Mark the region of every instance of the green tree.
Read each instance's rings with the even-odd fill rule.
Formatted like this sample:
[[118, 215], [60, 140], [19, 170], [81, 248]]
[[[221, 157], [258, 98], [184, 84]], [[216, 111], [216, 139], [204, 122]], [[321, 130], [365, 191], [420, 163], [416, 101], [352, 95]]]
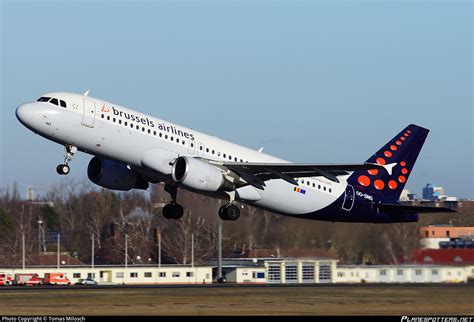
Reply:
[[0, 209], [0, 238], [3, 238], [10, 230], [12, 226], [12, 221], [8, 213], [6, 212], [1, 208]]
[[59, 214], [56, 209], [48, 205], [46, 205], [40, 209], [40, 218], [42, 218], [49, 229], [59, 229], [60, 227], [60, 221]]

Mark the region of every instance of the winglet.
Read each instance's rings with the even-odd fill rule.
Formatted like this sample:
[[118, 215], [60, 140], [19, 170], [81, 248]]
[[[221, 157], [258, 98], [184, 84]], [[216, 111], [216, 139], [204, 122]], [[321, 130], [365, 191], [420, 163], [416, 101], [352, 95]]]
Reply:
[[258, 151], [258, 152], [262, 152], [264, 148], [265, 147], [261, 147]]
[[88, 90], [82, 95], [87, 96], [88, 96], [89, 92], [89, 90]]

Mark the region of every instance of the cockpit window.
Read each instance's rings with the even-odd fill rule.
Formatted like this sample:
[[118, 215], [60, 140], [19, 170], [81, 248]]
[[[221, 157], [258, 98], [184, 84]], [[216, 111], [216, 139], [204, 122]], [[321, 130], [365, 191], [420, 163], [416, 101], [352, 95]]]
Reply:
[[48, 97], [39, 97], [41, 98], [37, 99], [37, 101], [42, 102], [47, 102], [52, 98]]
[[58, 99], [56, 98], [52, 98], [50, 101], [50, 103], [57, 105], [59, 105]]
[[67, 108], [66, 107], [66, 102], [62, 100], [60, 100], [60, 103], [61, 107]]

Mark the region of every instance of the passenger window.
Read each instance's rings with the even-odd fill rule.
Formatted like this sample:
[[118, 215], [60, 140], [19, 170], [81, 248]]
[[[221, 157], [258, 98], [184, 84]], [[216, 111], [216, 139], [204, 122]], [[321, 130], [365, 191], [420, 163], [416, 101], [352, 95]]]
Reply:
[[114, 124], [116, 121], [116, 119], [114, 117], [113, 120]]
[[107, 116], [107, 120], [110, 120], [110, 116]]
[[168, 137], [169, 136], [165, 135], [165, 139], [168, 139]]
[[176, 141], [178, 144], [180, 142], [179, 138], [177, 138]]
[[326, 191], [326, 186], [325, 187], [324, 185], [323, 190]]
[[234, 159], [234, 160], [236, 163], [238, 159], [237, 158], [236, 156]]
[[126, 120], [124, 123], [125, 126], [128, 126], [128, 122]]
[[136, 124], [136, 129], [139, 130], [139, 126], [137, 125]]
[[151, 130], [149, 128], [147, 132], [149, 133], [147, 134], [151, 134]]
[[209, 153], [209, 148], [206, 148], [206, 153]]
[[215, 150], [212, 150], [212, 154], [215, 154]]
[[154, 130], [153, 135], [156, 136], [156, 131], [155, 132]]
[[145, 132], [145, 128], [143, 126], [142, 128], [142, 132]]
[[318, 189], [321, 189], [321, 185], [318, 185]]
[[58, 100], [57, 98], [54, 98], [50, 100], [50, 103], [57, 105], [59, 105]]
[[122, 120], [120, 118], [118, 122], [120, 124], [122, 124]]
[[172, 135], [170, 138], [171, 141], [174, 141], [174, 137]]
[[104, 114], [101, 114], [101, 118], [103, 119], [104, 118]]
[[229, 160], [232, 160], [232, 156], [230, 154], [229, 156]]
[[130, 123], [130, 127], [133, 128], [133, 123]]
[[195, 147], [194, 146], [194, 143], [191, 143], [191, 148]]
[[333, 192], [332, 191], [331, 187], [330, 189], [329, 187], [329, 193]]
[[162, 133], [160, 131], [159, 135], [160, 139], [162, 137]]
[[224, 152], [223, 157], [224, 158], [226, 158], [226, 154]]
[[201, 152], [203, 150], [203, 146], [201, 144], [200, 148]]
[[67, 108], [65, 107], [67, 106], [65, 101], [61, 100], [60, 99], [60, 103], [61, 107]]

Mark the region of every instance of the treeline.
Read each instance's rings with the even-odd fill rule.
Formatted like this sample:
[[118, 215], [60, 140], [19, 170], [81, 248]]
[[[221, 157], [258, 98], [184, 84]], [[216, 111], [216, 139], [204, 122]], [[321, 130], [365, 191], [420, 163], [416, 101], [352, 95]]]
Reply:
[[[189, 264], [191, 260], [191, 244], [194, 240], [194, 263], [206, 263], [210, 257], [215, 256], [217, 213], [222, 201], [179, 190], [178, 201], [185, 209], [185, 215], [179, 220], [165, 220], [161, 213], [162, 206], [171, 199], [160, 184], [154, 185], [147, 192], [137, 191], [120, 193], [104, 189], [99, 189], [90, 182], [78, 182], [66, 178], [62, 183], [50, 188], [42, 198], [29, 202], [21, 199], [15, 184], [0, 190], [0, 254], [5, 258], [22, 253], [22, 239], [25, 235], [26, 257], [38, 255], [42, 244], [42, 251], [56, 252], [56, 243], [43, 244], [40, 223], [46, 232], [57, 231], [61, 233], [62, 244], [61, 251], [67, 251], [85, 263], [91, 263], [91, 238], [95, 241], [95, 264], [123, 264], [125, 260], [125, 239], [127, 239], [128, 263], [156, 263], [158, 259], [158, 239], [161, 243], [163, 263]], [[473, 215], [468, 213], [429, 215], [423, 216], [419, 223], [389, 224], [359, 224], [331, 223], [298, 219], [277, 215], [242, 204], [241, 218], [235, 222], [223, 222], [224, 248], [240, 253], [250, 249], [322, 249], [330, 251], [343, 262], [359, 264], [398, 263], [405, 261], [419, 245], [418, 229], [421, 225], [451, 223], [458, 225], [473, 225]]]

